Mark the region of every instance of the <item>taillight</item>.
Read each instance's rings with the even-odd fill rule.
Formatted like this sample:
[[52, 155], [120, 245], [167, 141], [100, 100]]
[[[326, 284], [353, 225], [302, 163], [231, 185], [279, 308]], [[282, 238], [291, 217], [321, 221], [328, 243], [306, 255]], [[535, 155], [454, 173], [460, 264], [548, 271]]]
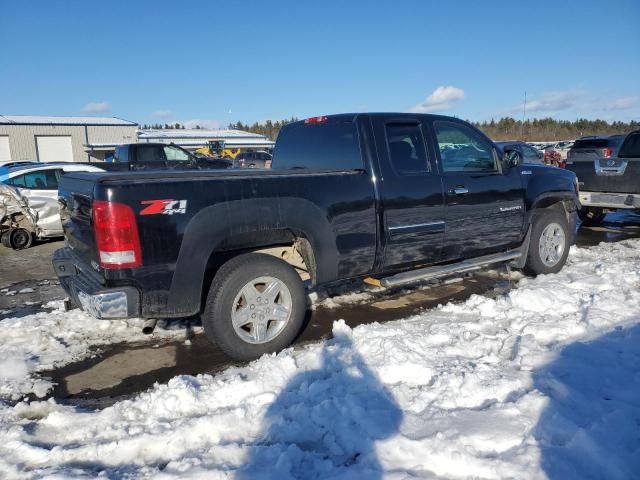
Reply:
[[318, 116], [316, 117], [312, 117], [308, 118], [305, 120], [305, 124], [316, 124], [325, 123], [327, 120], [327, 116]]
[[103, 201], [94, 201], [92, 206], [94, 230], [100, 265], [106, 269], [133, 267], [141, 266], [142, 262], [140, 243], [134, 210], [127, 205], [115, 202]]
[[603, 151], [603, 156], [606, 158], [611, 157], [613, 152], [611, 148], [604, 148]]

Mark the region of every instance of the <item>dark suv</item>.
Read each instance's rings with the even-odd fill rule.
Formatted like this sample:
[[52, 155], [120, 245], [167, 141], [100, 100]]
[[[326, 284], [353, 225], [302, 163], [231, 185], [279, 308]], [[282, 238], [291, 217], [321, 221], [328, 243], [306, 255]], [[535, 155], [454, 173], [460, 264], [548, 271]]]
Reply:
[[517, 141], [499, 141], [494, 143], [504, 151], [507, 150], [516, 150], [520, 155], [524, 164], [535, 164], [544, 165], [543, 153], [525, 142], [515, 140]]
[[635, 131], [627, 135], [617, 135], [606, 137], [587, 137], [577, 140], [568, 154], [567, 169], [573, 171], [578, 177], [580, 193], [579, 197], [582, 208], [580, 214], [582, 221], [590, 223], [598, 223], [602, 221], [607, 213], [619, 209], [636, 209], [640, 211], [640, 131]]
[[263, 151], [257, 151], [255, 152], [245, 152], [238, 154], [234, 160], [234, 166], [242, 168], [270, 168], [272, 160], [272, 155], [267, 152]]

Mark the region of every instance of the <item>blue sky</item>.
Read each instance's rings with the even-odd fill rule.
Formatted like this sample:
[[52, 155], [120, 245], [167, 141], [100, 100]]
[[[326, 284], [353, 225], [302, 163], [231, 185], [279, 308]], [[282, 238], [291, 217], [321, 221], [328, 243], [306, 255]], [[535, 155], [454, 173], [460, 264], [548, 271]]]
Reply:
[[143, 123], [179, 121], [215, 126], [239, 120], [246, 122], [352, 111], [419, 111], [444, 113], [479, 121], [511, 114], [521, 119], [524, 91], [528, 99], [528, 117], [640, 119], [640, 0], [578, 1], [318, 1], [221, 2], [215, 1], [5, 1], [0, 8], [0, 114], [112, 115]]

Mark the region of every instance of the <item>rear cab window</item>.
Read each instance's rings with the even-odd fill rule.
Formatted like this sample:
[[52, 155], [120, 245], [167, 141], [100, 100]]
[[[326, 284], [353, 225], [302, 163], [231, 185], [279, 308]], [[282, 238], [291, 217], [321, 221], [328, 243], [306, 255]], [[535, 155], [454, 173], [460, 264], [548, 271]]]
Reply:
[[287, 126], [282, 129], [278, 137], [273, 155], [272, 169], [278, 170], [297, 169], [346, 171], [363, 169], [363, 163], [360, 150], [359, 139], [356, 125], [352, 120], [334, 119], [330, 118], [324, 122], [308, 124], [304, 122], [298, 122]]

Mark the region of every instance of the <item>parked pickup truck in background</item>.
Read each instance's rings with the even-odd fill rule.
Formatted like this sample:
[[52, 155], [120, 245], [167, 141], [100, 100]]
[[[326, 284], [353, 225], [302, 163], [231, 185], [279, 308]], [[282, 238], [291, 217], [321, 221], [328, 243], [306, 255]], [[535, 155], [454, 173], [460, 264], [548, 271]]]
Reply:
[[113, 157], [113, 162], [97, 162], [91, 164], [108, 171], [138, 171], [202, 169], [224, 169], [233, 167], [233, 160], [210, 158], [202, 156], [197, 157], [188, 151], [175, 145], [160, 143], [136, 143], [117, 146]]
[[579, 198], [582, 208], [579, 213], [581, 220], [587, 223], [600, 223], [608, 212], [620, 209], [630, 209], [640, 212], [640, 130], [631, 132], [626, 136], [594, 137], [577, 140], [570, 151], [566, 168], [574, 172], [578, 177], [580, 193]]
[[317, 117], [284, 126], [277, 140], [271, 169], [76, 174], [64, 176], [60, 185], [60, 203], [68, 246], [55, 252], [53, 264], [61, 283], [74, 303], [98, 318], [161, 318], [200, 315], [207, 336], [235, 359], [249, 359], [287, 347], [302, 329], [307, 308], [307, 289], [355, 278], [390, 287], [475, 269], [494, 263], [508, 262], [530, 274], [558, 272], [565, 262], [577, 222], [577, 185], [574, 173], [546, 166], [522, 165], [516, 151], [501, 152], [482, 132], [465, 122], [444, 115], [386, 114], [347, 114]]

